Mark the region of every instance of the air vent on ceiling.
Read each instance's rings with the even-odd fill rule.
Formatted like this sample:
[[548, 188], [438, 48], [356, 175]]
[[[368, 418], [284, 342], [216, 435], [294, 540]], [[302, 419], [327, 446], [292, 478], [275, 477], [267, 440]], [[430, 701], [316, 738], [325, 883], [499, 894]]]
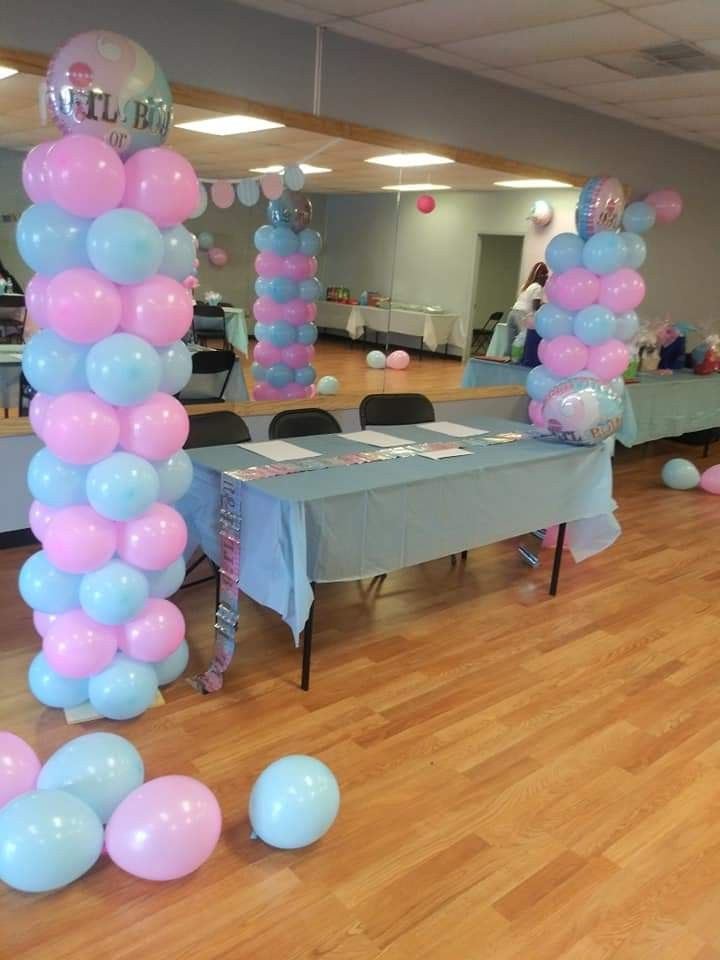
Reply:
[[716, 70], [720, 70], [720, 59], [701, 50], [693, 44], [679, 41], [623, 54], [613, 54], [592, 58], [598, 63], [636, 78], [652, 78]]

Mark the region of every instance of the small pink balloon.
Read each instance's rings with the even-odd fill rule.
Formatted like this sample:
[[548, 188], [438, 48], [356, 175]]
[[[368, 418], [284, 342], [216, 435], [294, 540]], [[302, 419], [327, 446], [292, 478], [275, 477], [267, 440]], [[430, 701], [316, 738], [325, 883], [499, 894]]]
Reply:
[[403, 350], [396, 350], [389, 354], [386, 361], [386, 367], [395, 370], [402, 370], [407, 368], [410, 362], [409, 354]]
[[57, 615], [56, 619], [48, 628], [43, 639], [42, 649], [50, 667], [63, 677], [76, 678], [89, 677], [101, 671], [108, 666], [117, 651], [118, 641], [120, 633], [118, 628], [100, 624], [90, 618], [84, 611], [78, 609]]
[[[558, 525], [554, 525], [547, 528], [542, 541], [542, 546], [545, 548], [556, 548], [559, 529]], [[567, 536], [564, 543], [564, 549], [569, 550], [570, 548]]]
[[182, 554], [187, 542], [187, 528], [181, 515], [170, 506], [158, 502], [153, 504], [145, 514], [119, 525], [118, 554], [126, 562], [143, 570], [160, 570], [174, 563]]
[[146, 662], [157, 662], [169, 656], [179, 647], [185, 636], [185, 623], [183, 615], [174, 604], [165, 599], [150, 598], [146, 603], [138, 616], [127, 622], [123, 626], [119, 644], [120, 650], [132, 658]]
[[545, 361], [545, 353], [547, 346], [548, 341], [544, 339], [541, 339], [538, 345], [538, 358], [544, 365]]
[[645, 284], [642, 275], [632, 268], [625, 267], [600, 277], [600, 288], [597, 302], [616, 313], [623, 313], [634, 309], [641, 303], [645, 296]]
[[29, 318], [36, 328], [44, 328], [48, 326], [47, 313], [47, 290], [51, 279], [40, 274], [35, 274], [28, 283], [25, 292], [25, 304], [28, 312]]
[[51, 624], [55, 622], [58, 615], [42, 613], [38, 611], [33, 611], [33, 624], [36, 631], [42, 639], [45, 635]]
[[171, 395], [163, 393], [154, 393], [144, 403], [118, 410], [119, 429], [119, 443], [124, 450], [142, 457], [155, 460], [166, 459], [181, 449], [187, 439], [189, 431], [189, 420], [187, 412], [180, 402]]
[[272, 344], [268, 341], [258, 341], [255, 346], [253, 352], [253, 360], [263, 366], [268, 367], [282, 362], [282, 354], [280, 349]]
[[0, 808], [16, 797], [34, 789], [41, 767], [40, 761], [34, 751], [25, 741], [8, 731], [0, 731]]
[[436, 203], [434, 197], [428, 194], [422, 194], [417, 198], [416, 205], [418, 211], [424, 214], [429, 214], [435, 209]]
[[211, 855], [220, 837], [222, 822], [220, 807], [214, 795], [204, 784], [190, 777], [174, 775], [150, 780], [135, 789], [117, 806], [107, 825], [105, 836], [108, 855], [115, 864], [132, 875], [148, 880], [161, 881], [178, 879], [198, 869]]
[[282, 177], [276, 173], [270, 173], [262, 176], [260, 180], [260, 187], [263, 194], [269, 200], [277, 199], [282, 195], [284, 187]]
[[306, 394], [306, 398], [314, 398], [317, 394], [316, 384], [313, 384], [305, 388]]
[[301, 326], [306, 323], [311, 321], [315, 318], [317, 311], [316, 305], [296, 298], [280, 305], [281, 309], [281, 318], [293, 326]]
[[283, 270], [283, 259], [270, 251], [262, 251], [256, 256], [254, 264], [256, 272], [261, 278], [271, 279], [275, 277], [280, 276]]
[[316, 258], [300, 253], [294, 253], [283, 258], [279, 258], [280, 262], [280, 271], [282, 275], [298, 282], [304, 279], [308, 279], [315, 275], [317, 268], [317, 262]]
[[115, 552], [117, 544], [117, 524], [98, 514], [90, 506], [78, 505], [57, 510], [53, 518], [49, 521], [43, 541], [43, 546], [48, 560], [59, 569], [68, 573], [83, 574], [98, 569], [108, 563]]
[[607, 382], [620, 375], [627, 369], [629, 362], [629, 352], [627, 347], [621, 340], [611, 339], [604, 343], [588, 348], [587, 368], [602, 381]]
[[571, 377], [587, 366], [588, 354], [588, 347], [577, 338], [573, 336], [561, 335], [548, 342], [543, 352], [542, 362], [554, 376], [562, 378]]
[[87, 464], [94, 463], [108, 456], [116, 447], [120, 433], [120, 425], [115, 409], [95, 395], [87, 392], [69, 392], [52, 399], [47, 408], [42, 428], [42, 438], [51, 452], [61, 459], [74, 464]]
[[208, 252], [208, 259], [213, 266], [220, 268], [224, 267], [228, 261], [228, 255], [225, 249], [220, 247], [212, 247]]
[[253, 313], [256, 321], [268, 325], [279, 322], [283, 319], [283, 307], [288, 305], [278, 303], [268, 296], [261, 296], [254, 302], [253, 309]]
[[701, 475], [699, 486], [706, 492], [720, 496], [720, 464], [707, 468]]
[[125, 170], [122, 161], [115, 151], [101, 139], [80, 134], [66, 136], [55, 143], [46, 155], [45, 164], [48, 174], [50, 196], [52, 201], [64, 210], [79, 217], [94, 218], [118, 206], [122, 200], [125, 189]]
[[645, 198], [645, 202], [649, 203], [655, 209], [656, 215], [656, 223], [663, 224], [671, 223], [678, 219], [682, 213], [683, 209], [683, 202], [681, 194], [677, 191], [672, 189], [663, 189], [650, 194]]
[[600, 288], [600, 283], [597, 276], [587, 269], [580, 267], [574, 267], [562, 273], [555, 274], [551, 277], [546, 286], [547, 298], [553, 303], [568, 311], [577, 311], [590, 305], [596, 301]]
[[56, 145], [56, 140], [39, 144], [31, 149], [24, 159], [22, 170], [22, 181], [26, 193], [33, 203], [45, 203], [51, 201], [48, 172], [46, 165], [46, 157], [51, 148]]
[[252, 398], [256, 401], [276, 401], [283, 398], [283, 393], [278, 389], [273, 387], [268, 383], [262, 382], [255, 385], [252, 390]]
[[281, 349], [281, 358], [280, 362], [285, 364], [292, 369], [299, 369], [309, 364], [313, 358], [314, 354], [314, 350], [312, 346], [306, 346], [298, 343], [294, 343]]
[[545, 420], [543, 414], [542, 403], [532, 399], [529, 403], [528, 413], [530, 421], [536, 426], [541, 427], [545, 427]]
[[[75, 268], [60, 273], [51, 279], [47, 287], [47, 324], [59, 335], [69, 340], [80, 343], [94, 343], [113, 333], [119, 325], [122, 311], [122, 302], [118, 287], [98, 272], [85, 268]], [[103, 143], [92, 138], [86, 137], [94, 143]], [[112, 154], [119, 160], [111, 149]]]
[[211, 185], [210, 192], [213, 203], [220, 209], [226, 209], [232, 206], [235, 198], [235, 190], [233, 185], [227, 181], [217, 181]]
[[125, 162], [126, 186], [122, 202], [123, 206], [138, 210], [148, 216], [159, 228], [167, 228], [181, 223], [193, 213], [198, 203], [199, 189], [198, 181], [192, 166], [183, 156], [166, 147], [141, 149]]
[[43, 543], [48, 526], [53, 517], [59, 512], [58, 508], [51, 507], [34, 500], [31, 505], [29, 512], [29, 522], [31, 531], [38, 540]]
[[119, 287], [122, 302], [121, 329], [141, 337], [155, 346], [166, 346], [182, 338], [192, 326], [193, 300], [188, 290], [175, 280], [167, 276], [157, 274], [141, 284]]
[[283, 399], [305, 399], [307, 396], [307, 387], [297, 383], [291, 383], [280, 389]]
[[32, 428], [37, 436], [43, 439], [44, 425], [48, 407], [54, 398], [50, 395], [38, 392], [33, 397], [30, 403], [29, 410], [29, 417]]

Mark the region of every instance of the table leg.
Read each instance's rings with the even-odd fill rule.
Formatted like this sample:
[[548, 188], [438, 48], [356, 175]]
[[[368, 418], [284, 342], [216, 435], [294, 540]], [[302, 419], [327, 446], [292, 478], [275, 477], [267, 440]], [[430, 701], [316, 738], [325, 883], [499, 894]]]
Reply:
[[[305, 691], [309, 691], [312, 649], [313, 624], [315, 605], [315, 600], [313, 600], [303, 632], [302, 668], [301, 681], [301, 689]], [[315, 584], [312, 583], [311, 585], [314, 594]]]
[[419, 359], [422, 360], [424, 344], [424, 340], [422, 336], [420, 337], [419, 338], [420, 342], [419, 355]]
[[561, 523], [558, 528], [558, 531], [551, 578], [549, 593], [553, 598], [557, 593], [560, 570], [566, 530], [566, 523]]

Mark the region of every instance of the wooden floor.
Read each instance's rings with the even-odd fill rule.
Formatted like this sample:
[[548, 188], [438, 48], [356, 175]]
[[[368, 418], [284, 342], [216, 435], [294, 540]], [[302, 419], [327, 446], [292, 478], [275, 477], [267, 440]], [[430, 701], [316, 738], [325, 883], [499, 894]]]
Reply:
[[[222, 693], [202, 698], [181, 681], [167, 689], [167, 705], [132, 722], [67, 728], [60, 713], [41, 709], [25, 690], [25, 669], [38, 643], [14, 586], [15, 571], [27, 550], [1, 553], [0, 599], [5, 619], [0, 660], [0, 725], [30, 740], [42, 757], [82, 730], [108, 729], [130, 737], [143, 754], [148, 778], [173, 772], [198, 776], [217, 793], [224, 812], [224, 832], [213, 858], [183, 882], [156, 884], [133, 879], [104, 859], [86, 877], [52, 896], [0, 893], [0, 956], [15, 960], [211, 960], [645, 960], [720, 960], [720, 574], [717, 549], [720, 499], [697, 492], [671, 492], [658, 485], [659, 466], [672, 447], [643, 459], [637, 453], [616, 468], [623, 537], [613, 549], [579, 566], [565, 561], [559, 598], [548, 599], [549, 552], [536, 572], [521, 565], [511, 542], [471, 552], [466, 569], [440, 561], [391, 575], [377, 591], [367, 582], [320, 587], [313, 689], [305, 695], [297, 688], [299, 659], [276, 615], [244, 601], [239, 654]], [[340, 818], [324, 840], [302, 852], [278, 852], [250, 840], [246, 810], [249, 787], [267, 762], [289, 752], [312, 752], [333, 767], [342, 789]], [[211, 647], [212, 589], [201, 587], [181, 595], [196, 667], [204, 665]]]

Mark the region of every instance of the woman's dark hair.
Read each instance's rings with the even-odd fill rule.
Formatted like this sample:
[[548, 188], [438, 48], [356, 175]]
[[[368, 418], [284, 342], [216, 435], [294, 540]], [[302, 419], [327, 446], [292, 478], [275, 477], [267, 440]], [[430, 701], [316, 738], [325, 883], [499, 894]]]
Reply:
[[18, 293], [24, 293], [23, 289], [15, 277], [5, 266], [0, 259], [0, 276], [11, 281], [13, 290]]
[[549, 272], [548, 268], [544, 262], [540, 261], [535, 263], [530, 272], [526, 281], [521, 290], [525, 290], [532, 284], [537, 282], [544, 286], [544, 285], [548, 278]]

